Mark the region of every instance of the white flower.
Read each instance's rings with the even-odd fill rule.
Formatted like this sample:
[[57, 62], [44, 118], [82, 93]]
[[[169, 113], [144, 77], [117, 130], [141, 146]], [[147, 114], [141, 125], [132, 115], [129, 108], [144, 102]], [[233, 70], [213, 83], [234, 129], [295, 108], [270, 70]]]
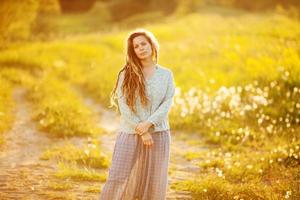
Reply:
[[247, 165], [246, 168], [248, 169], [252, 169], [253, 167], [253, 165]]

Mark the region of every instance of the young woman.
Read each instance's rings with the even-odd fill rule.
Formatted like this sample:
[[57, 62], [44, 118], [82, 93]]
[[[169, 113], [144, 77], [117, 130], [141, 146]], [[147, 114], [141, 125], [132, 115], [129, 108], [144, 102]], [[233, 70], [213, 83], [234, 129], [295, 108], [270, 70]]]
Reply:
[[125, 65], [120, 71], [114, 88], [111, 94], [111, 101], [112, 105], [116, 105], [114, 101], [116, 94], [121, 116], [120, 125], [115, 145], [108, 177], [100, 195], [100, 200], [165, 200], [166, 194], [168, 183], [168, 168], [170, 152], [170, 144], [171, 140], [170, 129], [168, 118], [168, 113], [172, 105], [175, 88], [173, 74], [171, 70], [162, 66], [157, 63], [158, 53], [158, 45], [157, 41], [151, 32], [143, 29], [139, 29], [129, 34], [127, 41], [127, 52]]

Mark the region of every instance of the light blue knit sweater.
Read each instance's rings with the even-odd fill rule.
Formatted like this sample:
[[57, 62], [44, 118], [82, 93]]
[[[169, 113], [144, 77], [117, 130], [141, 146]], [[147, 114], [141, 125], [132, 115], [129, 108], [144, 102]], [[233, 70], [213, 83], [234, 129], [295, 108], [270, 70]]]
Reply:
[[143, 107], [140, 101], [140, 96], [137, 97], [136, 104], [137, 114], [134, 114], [130, 109], [126, 103], [126, 99], [121, 90], [121, 86], [124, 79], [124, 75], [125, 71], [121, 71], [117, 89], [118, 103], [120, 111], [120, 122], [119, 131], [128, 133], [129, 134], [135, 134], [135, 128], [139, 122], [144, 121], [148, 121], [155, 125], [149, 129], [149, 132], [153, 132], [166, 130], [170, 129], [168, 117], [168, 114], [172, 104], [173, 104], [173, 99], [175, 92], [175, 86], [173, 74], [171, 70], [160, 65], [156, 64], [156, 69], [153, 75], [146, 79], [146, 94], [150, 101], [147, 107]]

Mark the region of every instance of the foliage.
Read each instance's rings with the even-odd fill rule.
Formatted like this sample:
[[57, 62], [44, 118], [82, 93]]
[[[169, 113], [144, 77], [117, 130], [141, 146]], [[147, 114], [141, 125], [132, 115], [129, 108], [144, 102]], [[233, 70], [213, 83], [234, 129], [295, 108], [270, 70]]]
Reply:
[[91, 140], [81, 148], [79, 148], [72, 144], [67, 144], [60, 147], [56, 146], [51, 148], [44, 152], [41, 158], [41, 159], [46, 160], [48, 160], [54, 158], [59, 161], [67, 161], [71, 162], [75, 161], [77, 164], [82, 165], [87, 167], [102, 168], [107, 168], [109, 164], [109, 161], [107, 155], [106, 155], [102, 152], [100, 150], [99, 142], [95, 139], [96, 140]]
[[0, 146], [3, 142], [4, 144], [3, 136], [4, 132], [9, 130], [12, 126], [14, 119], [13, 111], [15, 104], [12, 98], [12, 87], [10, 83], [1, 77], [1, 73], [0, 75]]
[[54, 78], [49, 77], [45, 77], [40, 80], [35, 85], [30, 88], [28, 96], [30, 100], [35, 106], [35, 111], [33, 115], [34, 120], [38, 121], [39, 128], [50, 133], [55, 136], [61, 137], [68, 136], [80, 136], [93, 135], [101, 133], [103, 131], [98, 127], [96, 126], [95, 117], [94, 119], [90, 109], [84, 105], [82, 101], [78, 95], [65, 83], [61, 82]]
[[0, 5], [0, 43], [3, 45], [8, 42], [14, 40], [21, 40], [28, 39], [30, 35], [30, 29], [32, 24], [35, 19], [38, 8], [38, 1], [32, 0], [17, 0], [13, 1], [7, 0], [3, 0]]

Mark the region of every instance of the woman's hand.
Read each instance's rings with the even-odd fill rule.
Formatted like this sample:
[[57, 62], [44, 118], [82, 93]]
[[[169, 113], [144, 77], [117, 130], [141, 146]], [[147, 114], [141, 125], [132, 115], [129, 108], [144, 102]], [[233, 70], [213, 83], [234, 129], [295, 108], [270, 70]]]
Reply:
[[149, 132], [145, 132], [147, 133], [144, 133], [141, 137], [144, 145], [151, 147], [153, 144], [154, 143], [151, 135]]
[[152, 123], [147, 121], [142, 121], [144, 122], [141, 122], [136, 126], [135, 131], [138, 133], [136, 134], [143, 135], [141, 134], [146, 133], [153, 124]]

